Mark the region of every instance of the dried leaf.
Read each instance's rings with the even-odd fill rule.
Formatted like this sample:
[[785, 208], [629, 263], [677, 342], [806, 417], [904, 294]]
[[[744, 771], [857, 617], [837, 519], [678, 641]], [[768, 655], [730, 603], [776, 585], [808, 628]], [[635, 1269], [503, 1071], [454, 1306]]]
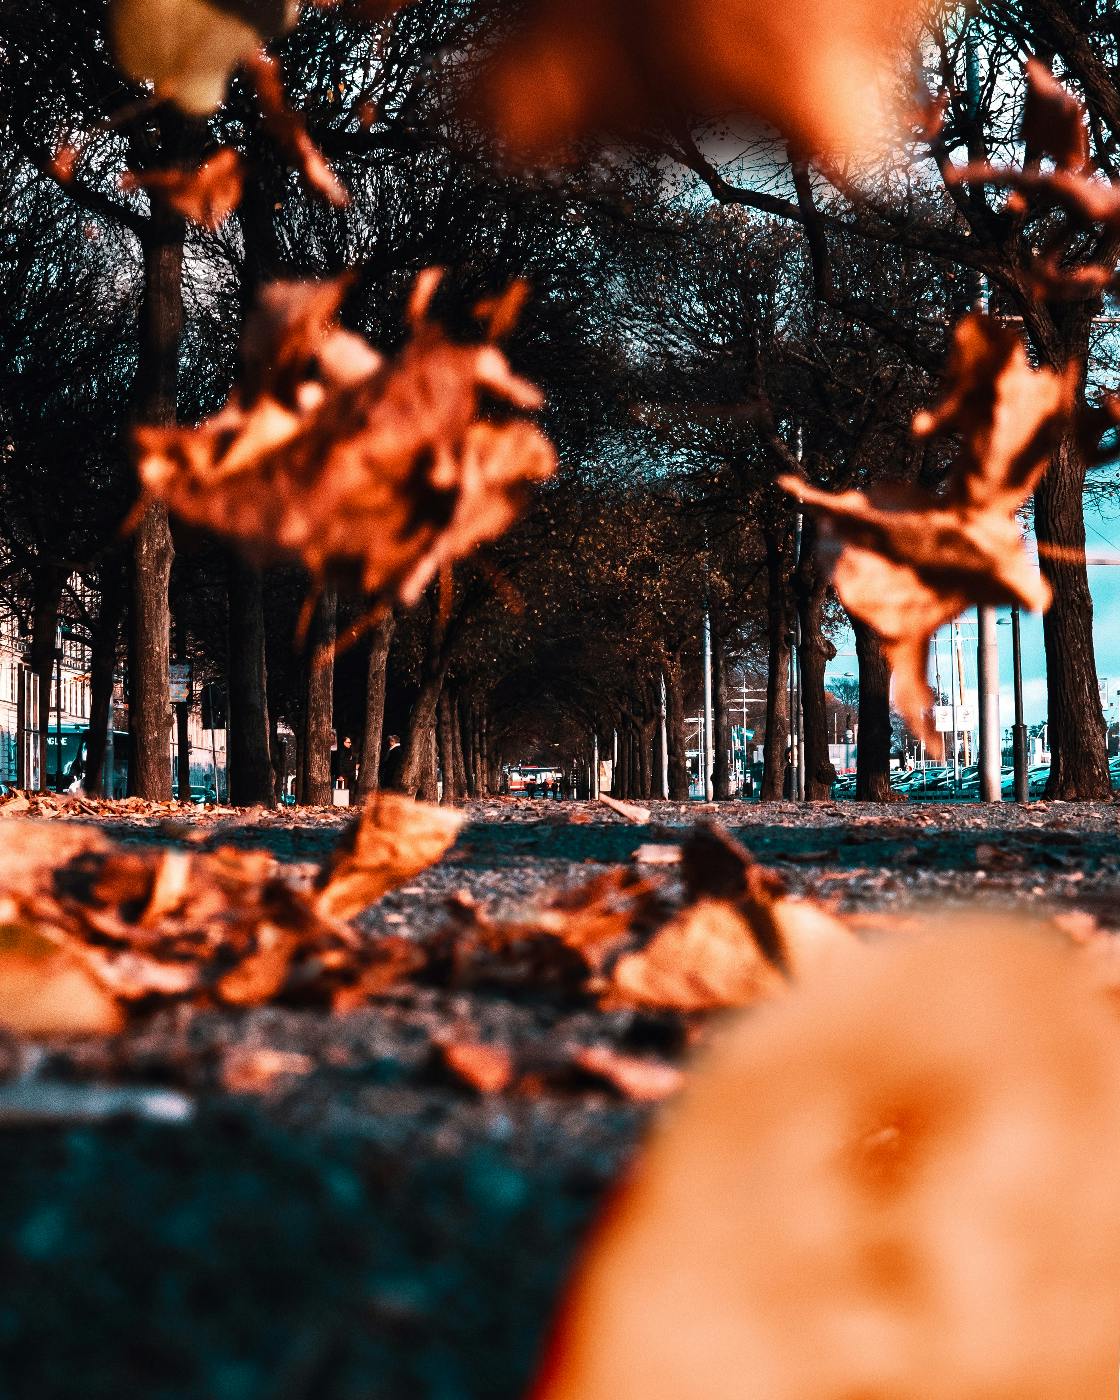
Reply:
[[426, 967], [429, 961], [428, 952], [406, 938], [384, 937], [373, 942], [365, 951], [364, 963], [355, 981], [337, 988], [332, 996], [332, 1009], [341, 1014], [356, 1010], [395, 988], [408, 977]]
[[414, 603], [439, 569], [503, 532], [519, 514], [530, 485], [555, 471], [555, 452], [537, 429], [521, 419], [500, 423], [478, 419], [483, 393], [523, 410], [540, 406], [540, 393], [513, 374], [495, 346], [453, 346], [425, 318], [424, 302], [435, 286], [432, 279], [418, 285], [414, 337], [393, 363], [383, 364], [368, 346], [336, 325], [344, 282], [284, 284], [268, 289], [245, 332], [242, 382], [222, 411], [196, 428], [142, 429], [137, 432], [143, 486], [186, 521], [235, 538], [259, 560], [301, 560], [317, 580], [330, 576], [376, 595]]
[[402, 885], [441, 859], [454, 843], [465, 819], [462, 813], [387, 792], [378, 794], [348, 831], [318, 878], [315, 905], [321, 917], [339, 920], [350, 919], [380, 899], [387, 892]]
[[74, 145], [68, 143], [62, 145], [50, 163], [49, 170], [53, 177], [61, 184], [65, 185], [70, 183], [73, 179], [77, 164], [81, 153]]
[[298, 944], [296, 939], [290, 932], [265, 926], [259, 933], [256, 948], [219, 979], [216, 985], [217, 993], [223, 1001], [233, 1005], [256, 1005], [265, 1003], [275, 998], [285, 986]]
[[1059, 170], [1080, 172], [1090, 165], [1088, 133], [1084, 108], [1077, 98], [1061, 85], [1047, 66], [1033, 56], [1026, 63], [1027, 90], [1021, 132], [1025, 147], [1025, 165], [1036, 166], [1046, 157], [1051, 157]]
[[116, 1034], [122, 1027], [122, 1017], [113, 1000], [77, 958], [25, 922], [15, 909], [5, 909], [0, 901], [0, 1029], [23, 1036], [59, 1037]]
[[613, 967], [605, 1000], [608, 1007], [641, 1006], [690, 1012], [750, 1004], [780, 994], [785, 979], [761, 953], [743, 916], [731, 905], [723, 900], [702, 899], [670, 920], [641, 951], [622, 956]]
[[442, 1065], [457, 1079], [482, 1094], [498, 1094], [508, 1088], [514, 1076], [514, 1066], [509, 1052], [501, 1047], [473, 1042], [456, 1041], [439, 1045], [438, 1052]]
[[596, 1079], [601, 1079], [624, 1096], [636, 1102], [651, 1103], [660, 1102], [678, 1093], [684, 1084], [684, 1073], [668, 1063], [620, 1053], [605, 1045], [578, 1048], [572, 1058], [580, 1070]]
[[298, 17], [298, 0], [144, 0], [111, 0], [109, 24], [114, 54], [121, 68], [135, 81], [152, 83], [159, 98], [173, 100], [181, 109], [193, 115], [207, 115], [221, 105], [232, 70], [259, 50], [261, 43], [288, 30]]
[[225, 147], [198, 167], [190, 169], [168, 169], [143, 172], [126, 172], [120, 181], [123, 190], [143, 189], [150, 193], [155, 192], [173, 209], [202, 227], [214, 230], [219, 229], [242, 199], [244, 178], [241, 159], [236, 151]]
[[636, 804], [622, 801], [600, 793], [599, 800], [611, 810], [629, 822], [640, 825], [648, 824], [651, 816], [650, 809]]
[[678, 1400], [683, 1396], [730, 1400], [748, 1390], [771, 1400], [832, 1396], [922, 1396], [924, 1400], [1107, 1395], [1116, 1385], [1116, 1321], [1120, 1314], [1120, 1228], [1113, 1167], [1120, 1148], [1120, 1024], [1098, 1000], [1071, 950], [1026, 928], [994, 927], [991, 922], [889, 942], [779, 1003], [739, 1020], [697, 1068], [605, 1219], [571, 1291], [534, 1395], [537, 1400]]
[[1018, 603], [1037, 610], [1049, 604], [1049, 588], [1025, 555], [1014, 513], [1032, 491], [1074, 413], [1077, 383], [1076, 366], [1063, 373], [1032, 368], [1016, 333], [981, 315], [970, 315], [956, 326], [944, 400], [935, 411], [916, 416], [914, 433], [959, 432], [962, 444], [944, 493], [939, 497], [913, 489], [843, 492], [833, 496], [791, 475], [779, 478], [779, 485], [819, 511], [827, 531], [843, 544], [834, 571], [834, 582], [844, 606], [878, 632], [895, 675], [895, 702], [906, 720], [935, 753], [942, 743], [932, 724], [932, 695], [927, 678], [929, 641], [936, 629], [972, 603]]
[[[1022, 214], [1032, 208], [1039, 212], [1060, 208], [1075, 226], [1103, 225], [1108, 234], [1120, 229], [1120, 188], [1097, 173], [1091, 164], [1086, 113], [1082, 103], [1058, 82], [1047, 65], [1032, 57], [1026, 66], [1027, 90], [1021, 134], [1024, 145], [1023, 168], [998, 167], [985, 162], [970, 162], [960, 167], [946, 166], [945, 180], [953, 184], [976, 182], [1010, 190], [1007, 210]], [[1031, 257], [1027, 274], [1038, 297], [1053, 301], [1086, 299], [1115, 284], [1115, 259], [1109, 254], [1107, 262], [1062, 265], [1059, 249], [1069, 241], [1061, 229], [1052, 236], [1049, 246]], [[1042, 170], [1040, 162], [1049, 156], [1054, 162], [1054, 169]]]
[[575, 6], [567, 0], [535, 0], [522, 29], [496, 57], [482, 98], [494, 128], [516, 148], [536, 154], [596, 130], [631, 132], [682, 111], [720, 112], [743, 109], [776, 125], [806, 151], [844, 152], [866, 160], [896, 123], [888, 92], [890, 70], [909, 62], [906, 34], [912, 28], [914, 6], [896, 1], [878, 5], [860, 0], [837, 4], [808, 0], [777, 7], [748, 0], [607, 0], [593, 6]]
[[336, 177], [310, 136], [302, 119], [288, 107], [276, 59], [261, 53], [255, 53], [247, 62], [247, 70], [256, 88], [265, 119], [266, 127], [308, 186], [338, 208], [349, 204], [349, 194]]
[[313, 1072], [314, 1063], [310, 1056], [297, 1052], [283, 1051], [267, 1047], [242, 1047], [229, 1051], [222, 1060], [221, 1074], [223, 1087], [231, 1094], [268, 1094], [282, 1079], [301, 1078]]

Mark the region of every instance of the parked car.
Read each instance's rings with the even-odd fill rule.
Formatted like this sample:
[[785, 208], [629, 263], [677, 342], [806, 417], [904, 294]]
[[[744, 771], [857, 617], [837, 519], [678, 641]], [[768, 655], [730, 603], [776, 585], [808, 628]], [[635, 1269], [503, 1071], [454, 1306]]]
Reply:
[[191, 802], [197, 805], [216, 804], [217, 796], [213, 783], [203, 785], [191, 785]]
[[1028, 787], [1029, 795], [1033, 798], [1042, 796], [1050, 775], [1050, 765], [1034, 765], [1028, 771]]
[[899, 785], [899, 790], [905, 792], [910, 797], [928, 797], [944, 791], [946, 779], [952, 771], [938, 764], [912, 770], [904, 783]]

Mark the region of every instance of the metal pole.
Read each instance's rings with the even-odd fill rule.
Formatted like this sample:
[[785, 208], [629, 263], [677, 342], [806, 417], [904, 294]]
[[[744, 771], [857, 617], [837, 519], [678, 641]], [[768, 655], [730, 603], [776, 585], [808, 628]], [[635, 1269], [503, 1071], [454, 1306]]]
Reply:
[[711, 623], [709, 610], [705, 609], [703, 620], [703, 688], [704, 716], [702, 758], [703, 766], [702, 770], [703, 788], [706, 802], [712, 802], [714, 795], [714, 724]]
[[1014, 682], [1014, 714], [1013, 737], [1014, 787], [1016, 803], [1025, 803], [1029, 801], [1027, 734], [1024, 712], [1020, 623], [1020, 610], [1018, 604], [1013, 604], [1011, 612]]
[[957, 625], [955, 621], [950, 623], [950, 687], [953, 731], [952, 742], [952, 760], [955, 790], [959, 789], [960, 779], [960, 770], [958, 740], [957, 679], [956, 660], [957, 638]]
[[209, 692], [210, 704], [212, 762], [215, 796], [215, 801], [220, 803], [221, 797], [217, 761], [216, 755], [215, 722], [213, 699], [213, 681], [207, 683]]
[[660, 674], [660, 693], [659, 708], [660, 742], [661, 794], [663, 800], [667, 800], [669, 796], [669, 766], [667, 746], [667, 697], [665, 677], [663, 670]]
[[599, 795], [599, 742], [597, 731], [593, 738], [592, 761], [592, 773], [589, 794], [592, 799], [597, 799]]
[[978, 629], [977, 652], [978, 707], [979, 711], [979, 771], [981, 800], [995, 802], [1002, 801], [1002, 762], [998, 680], [999, 674], [997, 621], [995, 609], [990, 606], [978, 606], [977, 611]]
[[[803, 712], [801, 688], [800, 654], [801, 634], [799, 613], [795, 605], [793, 619], [793, 645], [791, 655], [791, 685], [793, 692], [793, 703], [791, 711], [791, 733], [794, 745], [793, 753], [792, 796], [795, 801], [803, 801], [805, 794], [805, 773], [803, 733]], [[796, 517], [794, 559], [794, 574], [798, 571], [800, 563], [803, 521], [802, 513], [798, 512]], [[801, 433], [798, 429], [798, 459], [801, 460]]]
[[55, 770], [55, 788], [58, 793], [63, 792], [62, 710], [61, 671], [62, 649], [62, 639], [60, 630], [55, 656], [56, 684], [56, 738], [57, 746]]

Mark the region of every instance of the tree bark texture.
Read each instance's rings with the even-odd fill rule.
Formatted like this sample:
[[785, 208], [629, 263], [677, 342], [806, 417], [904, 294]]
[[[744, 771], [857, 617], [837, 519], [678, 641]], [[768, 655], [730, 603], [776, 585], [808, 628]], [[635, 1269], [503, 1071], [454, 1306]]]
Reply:
[[829, 800], [836, 773], [829, 756], [828, 718], [825, 696], [825, 672], [827, 663], [835, 654], [835, 649], [823, 632], [824, 606], [829, 586], [817, 560], [817, 528], [815, 516], [808, 514], [804, 520], [799, 565], [794, 582], [794, 588], [799, 620], [800, 642], [798, 652], [800, 671], [806, 799], [812, 801]]
[[763, 750], [764, 767], [760, 795], [762, 801], [780, 800], [784, 794], [787, 765], [790, 724], [789, 689], [791, 610], [789, 575], [791, 544], [789, 532], [776, 527], [763, 530], [767, 572], [767, 620], [768, 656], [766, 706], [766, 726]]
[[99, 610], [92, 638], [90, 673], [90, 714], [86, 742], [86, 772], [84, 786], [90, 796], [112, 795], [111, 774], [109, 793], [105, 792], [105, 766], [108, 753], [108, 734], [112, 716], [112, 700], [118, 656], [118, 643], [125, 595], [124, 562], [114, 554], [106, 563], [102, 571]]
[[229, 687], [228, 702], [228, 751], [230, 802], [236, 806], [272, 805], [274, 800], [274, 776], [269, 745], [269, 717], [267, 696], [266, 641], [263, 574], [232, 551], [228, 558], [227, 588], [228, 604]]
[[[1035, 524], [1042, 570], [1053, 590], [1053, 600], [1043, 619], [1047, 679], [1048, 719], [1051, 767], [1045, 794], [1047, 798], [1110, 800], [1111, 792], [1105, 725], [1100, 702], [1093, 636], [1093, 608], [1084, 556], [1086, 538], [1083, 501], [1085, 467], [1076, 443], [1069, 437], [1061, 445], [1035, 492]], [[1047, 558], [1046, 545], [1058, 547], [1063, 558]]]
[[669, 760], [669, 789], [670, 799], [676, 801], [688, 801], [690, 785], [686, 748], [685, 706], [681, 659], [679, 653], [668, 657], [664, 666], [667, 714], [667, 745]]
[[[135, 531], [132, 553], [129, 663], [130, 793], [149, 799], [168, 800], [172, 795], [168, 744], [170, 716], [169, 667], [170, 624], [168, 595], [173, 549], [166, 508], [154, 502], [148, 506]], [[144, 289], [140, 321], [136, 407], [140, 422], [167, 427], [176, 421], [179, 351], [184, 319], [182, 289], [184, 226], [182, 219], [162, 212], [155, 206], [144, 243]]]
[[891, 728], [889, 695], [890, 677], [889, 667], [878, 637], [874, 630], [853, 617], [851, 622], [855, 635], [859, 682], [859, 728], [857, 744], [857, 768], [856, 799], [865, 801], [886, 802], [897, 798], [889, 782], [890, 767]]
[[52, 725], [51, 695], [55, 664], [55, 650], [64, 577], [63, 570], [52, 564], [45, 564], [36, 570], [33, 587], [31, 642], [29, 659], [32, 672], [36, 679], [39, 697], [39, 722], [38, 741], [39, 763], [39, 790], [46, 791], [54, 787], [55, 775], [53, 769], [49, 770], [49, 753], [48, 740]]
[[377, 792], [382, 755], [389, 655], [396, 624], [395, 615], [389, 610], [371, 632], [366, 688], [365, 721], [358, 787], [359, 798], [364, 800]]
[[301, 801], [310, 805], [328, 805], [332, 802], [331, 757], [331, 742], [333, 723], [333, 684], [334, 656], [337, 622], [337, 596], [334, 588], [326, 588], [316, 604], [309, 631], [303, 726]]

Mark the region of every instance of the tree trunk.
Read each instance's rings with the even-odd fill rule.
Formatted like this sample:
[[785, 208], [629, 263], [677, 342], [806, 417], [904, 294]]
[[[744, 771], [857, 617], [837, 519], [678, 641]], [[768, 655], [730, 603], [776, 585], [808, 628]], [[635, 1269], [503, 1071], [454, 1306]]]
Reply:
[[764, 742], [764, 768], [760, 794], [760, 801], [780, 800], [784, 795], [787, 767], [790, 721], [789, 697], [790, 637], [790, 599], [788, 573], [790, 542], [788, 532], [774, 528], [763, 531], [767, 565], [767, 612], [768, 658], [766, 708], [766, 726]]
[[717, 635], [713, 640], [713, 795], [716, 800], [727, 801], [730, 797], [730, 736], [727, 688], [727, 667], [724, 645]]
[[678, 653], [669, 658], [664, 667], [667, 710], [667, 743], [669, 762], [669, 799], [676, 801], [688, 801], [690, 784], [686, 748], [686, 734], [684, 700], [680, 657]]
[[[154, 502], [148, 506], [134, 534], [131, 575], [129, 724], [130, 736], [129, 791], [135, 795], [156, 801], [171, 798], [169, 662], [170, 625], [168, 591], [173, 551], [166, 509]], [[140, 323], [136, 404], [141, 423], [165, 427], [176, 422], [179, 349], [184, 320], [182, 290], [184, 223], [179, 217], [165, 213], [155, 204], [144, 245], [144, 289]]]
[[890, 767], [891, 728], [889, 699], [890, 671], [877, 634], [863, 622], [851, 617], [851, 624], [855, 635], [859, 684], [856, 799], [865, 801], [884, 802], [895, 800], [896, 796], [889, 782]]
[[367, 676], [364, 734], [358, 783], [358, 797], [364, 801], [378, 791], [383, 741], [389, 653], [396, 624], [395, 616], [390, 609], [372, 631]]
[[428, 738], [423, 755], [417, 791], [417, 795], [420, 800], [434, 804], [439, 800], [438, 771], [438, 746], [435, 720], [428, 729]]
[[444, 680], [445, 668], [441, 667], [434, 672], [425, 675], [411, 710], [401, 774], [401, 788], [407, 795], [416, 796], [420, 790], [430, 767], [430, 757], [435, 731], [437, 710]]
[[491, 758], [489, 750], [489, 719], [485, 700], [478, 707], [477, 720], [479, 778], [479, 795], [483, 798], [489, 797], [493, 791]]
[[227, 571], [229, 669], [228, 702], [228, 744], [229, 800], [233, 806], [271, 806], [274, 800], [274, 777], [269, 744], [270, 730], [268, 709], [263, 577], [260, 571], [233, 552], [229, 553]]
[[[189, 703], [175, 704], [176, 741], [177, 795], [180, 802], [191, 802], [191, 794], [189, 715]], [[181, 600], [175, 612], [175, 653], [177, 662], [186, 662], [188, 657], [187, 627]]]
[[443, 783], [442, 802], [447, 805], [453, 805], [461, 801], [463, 794], [459, 791], [454, 753], [454, 720], [452, 703], [445, 686], [440, 696], [437, 709], [437, 738], [439, 765], [442, 772]]
[[[1051, 770], [1045, 793], [1046, 798], [1108, 800], [1111, 796], [1105, 724], [1099, 694], [1092, 626], [1093, 608], [1084, 556], [1086, 538], [1083, 507], [1084, 465], [1074, 440], [1067, 438], [1061, 445], [1035, 492], [1035, 526], [1040, 548], [1040, 565], [1054, 593], [1051, 606], [1042, 619], [1046, 660]], [[1056, 560], [1045, 555], [1045, 545], [1058, 546], [1064, 557]]]
[[457, 693], [451, 701], [452, 755], [456, 789], [460, 799], [465, 801], [469, 795], [466, 766], [462, 743], [462, 708]]
[[331, 740], [333, 724], [333, 683], [334, 655], [337, 621], [337, 596], [334, 588], [326, 588], [318, 600], [309, 630], [305, 700], [303, 722], [303, 762], [302, 801], [310, 805], [328, 805], [332, 802], [331, 759]]
[[64, 575], [61, 569], [51, 564], [44, 564], [36, 570], [33, 587], [32, 626], [29, 662], [37, 681], [39, 696], [39, 789], [46, 792], [54, 786], [55, 772], [50, 770], [48, 740], [52, 725], [51, 695], [55, 664], [55, 651]]
[[113, 554], [102, 569], [99, 612], [92, 639], [90, 671], [90, 714], [86, 742], [86, 772], [84, 786], [90, 796], [112, 796], [112, 781], [110, 773], [109, 792], [105, 792], [105, 769], [108, 747], [108, 734], [112, 719], [112, 700], [118, 656], [118, 643], [124, 600], [124, 576], [123, 561]]
[[835, 656], [835, 649], [823, 633], [823, 615], [828, 583], [819, 566], [816, 553], [817, 531], [815, 517], [810, 513], [804, 520], [801, 547], [801, 558], [795, 581], [795, 589], [800, 627], [799, 649], [806, 797], [809, 801], [824, 801], [830, 798], [836, 772], [829, 756], [828, 722], [824, 680], [827, 662]]
[[656, 718], [643, 720], [638, 732], [639, 758], [639, 779], [640, 783], [638, 795], [642, 800], [649, 801], [653, 794], [654, 777], [653, 766], [655, 736], [658, 726]]

